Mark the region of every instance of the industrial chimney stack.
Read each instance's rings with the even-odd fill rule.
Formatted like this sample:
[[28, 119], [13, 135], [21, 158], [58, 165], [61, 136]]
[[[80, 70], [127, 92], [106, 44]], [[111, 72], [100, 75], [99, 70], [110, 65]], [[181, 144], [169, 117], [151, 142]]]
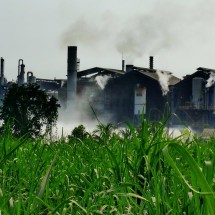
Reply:
[[154, 61], [153, 56], [150, 56], [149, 61], [149, 68], [151, 69], [155, 69], [152, 67], [154, 67], [153, 63], [154, 65]]
[[73, 102], [74, 102], [75, 98], [76, 98], [77, 80], [77, 46], [68, 46], [68, 51], [67, 68], [67, 106]]
[[122, 59], [122, 71], [125, 72], [125, 61], [126, 60]]
[[0, 68], [1, 70], [0, 74], [1, 74], [0, 82], [1, 86], [4, 85], [4, 60], [2, 57], [0, 62], [1, 62]]
[[17, 81], [19, 86], [24, 84], [25, 78], [24, 79], [25, 70], [25, 66], [23, 62], [23, 59], [19, 59], [18, 64], [18, 72]]

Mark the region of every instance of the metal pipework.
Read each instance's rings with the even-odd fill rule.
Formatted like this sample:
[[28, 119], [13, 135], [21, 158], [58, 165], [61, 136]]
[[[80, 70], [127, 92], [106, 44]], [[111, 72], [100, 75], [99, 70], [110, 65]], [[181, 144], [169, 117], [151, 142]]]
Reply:
[[33, 72], [29, 71], [27, 73], [27, 82], [28, 84], [32, 83], [36, 83], [36, 78], [37, 77], [33, 76]]
[[23, 59], [19, 59], [18, 62], [18, 76], [20, 73], [21, 69], [21, 65], [23, 65]]

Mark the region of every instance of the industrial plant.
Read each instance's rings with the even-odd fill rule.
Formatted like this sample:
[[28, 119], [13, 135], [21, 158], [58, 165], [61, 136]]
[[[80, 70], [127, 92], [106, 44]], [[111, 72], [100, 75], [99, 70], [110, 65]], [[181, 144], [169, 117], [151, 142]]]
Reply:
[[[36, 84], [49, 95], [53, 95], [58, 99], [62, 109], [68, 109], [76, 104], [81, 103], [83, 109], [89, 116], [95, 114], [99, 117], [108, 116], [109, 123], [116, 123], [128, 121], [136, 125], [140, 123], [142, 115], [152, 121], [157, 121], [161, 119], [166, 109], [167, 103], [172, 113], [175, 113], [179, 118], [174, 117], [169, 121], [174, 125], [183, 123], [197, 129], [215, 126], [215, 70], [199, 67], [195, 73], [186, 76], [181, 80], [168, 71], [160, 70], [154, 68], [154, 59], [150, 55], [148, 68], [133, 66], [135, 65], [126, 65], [124, 60], [122, 60], [122, 66], [121, 70], [109, 68], [95, 67], [80, 71], [79, 67], [80, 61], [77, 56], [77, 46], [68, 46], [68, 53], [66, 79], [44, 79], [35, 77], [32, 71], [25, 72], [25, 67], [23, 59], [18, 60], [18, 71], [16, 83], [19, 85], [28, 84]], [[4, 64], [4, 59], [1, 57], [0, 74], [0, 94], [1, 104], [5, 94], [12, 83], [7, 81], [5, 77]]]

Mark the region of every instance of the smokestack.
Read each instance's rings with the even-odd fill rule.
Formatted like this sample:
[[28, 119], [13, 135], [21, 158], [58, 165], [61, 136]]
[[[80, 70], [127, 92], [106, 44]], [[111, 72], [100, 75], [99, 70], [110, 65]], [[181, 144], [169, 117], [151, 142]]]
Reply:
[[153, 56], [150, 56], [149, 61], [149, 68], [152, 69], [153, 69], [154, 65], [153, 66], [154, 62]]
[[0, 81], [1, 87], [4, 83], [4, 60], [1, 56], [1, 62], [0, 60], [1, 64], [0, 67], [1, 71], [1, 73], [0, 71], [1, 77]]
[[24, 66], [23, 61], [22, 59], [19, 59], [18, 64], [18, 75], [17, 79], [18, 85], [20, 85], [24, 84], [24, 78], [25, 70], [24, 72], [25, 68], [25, 64]]
[[77, 46], [68, 46], [68, 51], [67, 68], [67, 106], [68, 104], [69, 103], [74, 102], [75, 98], [76, 98], [77, 80]]
[[124, 73], [125, 69], [125, 60], [122, 60], [122, 70]]

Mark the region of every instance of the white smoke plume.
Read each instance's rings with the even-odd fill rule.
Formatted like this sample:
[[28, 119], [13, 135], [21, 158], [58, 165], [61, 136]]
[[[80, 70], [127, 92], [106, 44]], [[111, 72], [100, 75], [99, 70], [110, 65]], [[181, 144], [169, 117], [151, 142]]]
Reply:
[[99, 86], [102, 90], [104, 89], [108, 81], [111, 77], [112, 76], [104, 75], [102, 76], [97, 76], [95, 79], [95, 80]]
[[86, 129], [86, 131], [91, 132], [97, 129], [97, 125], [99, 124], [99, 121], [104, 124], [108, 123], [112, 121], [112, 115], [106, 111], [105, 114], [100, 114], [104, 112], [104, 105], [103, 103], [99, 105], [94, 103], [94, 98], [96, 98], [101, 91], [96, 88], [94, 89], [86, 87], [86, 89], [80, 94], [82, 95], [77, 95], [76, 99], [77, 100], [70, 103], [72, 104], [67, 104], [67, 109], [60, 108], [59, 112], [59, 116], [57, 124], [57, 132], [58, 137], [61, 137], [63, 132], [63, 136], [65, 137], [70, 134], [72, 130], [76, 127], [80, 125], [83, 125]]
[[209, 79], [207, 81], [206, 88], [208, 88], [212, 86], [215, 82], [215, 73], [213, 72], [211, 72], [210, 75]]
[[163, 95], [166, 95], [168, 93], [169, 89], [169, 80], [171, 76], [171, 73], [164, 71], [156, 70], [156, 74], [158, 75], [159, 81], [162, 91]]

